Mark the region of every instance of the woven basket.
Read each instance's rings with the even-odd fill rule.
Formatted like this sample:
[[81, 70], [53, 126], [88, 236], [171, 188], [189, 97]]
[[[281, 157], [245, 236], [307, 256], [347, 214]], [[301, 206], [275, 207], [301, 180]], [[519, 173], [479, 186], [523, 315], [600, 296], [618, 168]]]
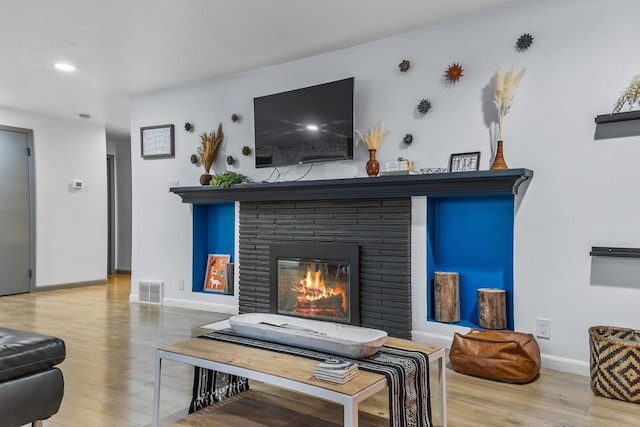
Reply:
[[602, 326], [589, 327], [590, 343], [590, 359], [591, 387], [595, 395], [636, 403], [640, 403], [640, 331], [631, 329]]

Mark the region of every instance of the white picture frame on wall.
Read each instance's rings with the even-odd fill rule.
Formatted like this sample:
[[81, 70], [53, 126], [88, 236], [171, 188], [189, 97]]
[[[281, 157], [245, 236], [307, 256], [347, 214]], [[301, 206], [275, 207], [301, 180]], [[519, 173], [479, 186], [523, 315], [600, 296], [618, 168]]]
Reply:
[[165, 125], [161, 125], [144, 127], [140, 127], [141, 152], [141, 157], [146, 159], [155, 158], [171, 158], [175, 156], [174, 128], [174, 124], [169, 124]]

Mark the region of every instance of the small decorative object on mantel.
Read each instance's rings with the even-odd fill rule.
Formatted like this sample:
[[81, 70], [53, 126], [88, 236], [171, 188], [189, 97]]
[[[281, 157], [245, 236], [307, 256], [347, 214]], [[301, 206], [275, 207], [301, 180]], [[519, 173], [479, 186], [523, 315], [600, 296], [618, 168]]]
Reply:
[[407, 72], [410, 67], [410, 61], [405, 59], [399, 65], [400, 71], [403, 72]]
[[407, 145], [411, 145], [412, 141], [413, 143], [413, 138], [412, 134], [408, 133], [403, 137], [403, 143]]
[[201, 176], [200, 181], [201, 185], [209, 185], [212, 177], [211, 178], [210, 171], [212, 166], [215, 161], [221, 144], [224, 138], [224, 134], [222, 130], [222, 125], [220, 122], [217, 132], [213, 131], [208, 134], [206, 132], [200, 135], [201, 143], [197, 150], [197, 153], [199, 161], [205, 169], [206, 173]]
[[422, 99], [418, 104], [417, 109], [420, 114], [425, 116], [432, 106], [432, 104], [429, 99]]
[[398, 157], [397, 161], [391, 162], [387, 162], [385, 171], [381, 172], [381, 175], [387, 176], [390, 175], [409, 175], [413, 169], [413, 162], [403, 157]]
[[633, 107], [634, 103], [638, 102], [638, 106], [640, 107], [640, 74], [634, 77], [631, 82], [627, 88], [618, 99], [615, 104], [613, 111], [613, 113], [619, 113], [622, 108], [625, 104], [628, 104], [630, 111]]
[[423, 174], [436, 174], [445, 173], [447, 172], [447, 168], [423, 168], [419, 171]]
[[456, 62], [448, 66], [445, 72], [444, 77], [448, 84], [452, 85], [458, 82], [463, 75], [464, 70], [460, 64]]
[[480, 152], [469, 152], [467, 153], [459, 153], [450, 155], [449, 167], [449, 172], [456, 172], [477, 171], [479, 167]]
[[495, 88], [494, 103], [498, 111], [498, 124], [497, 147], [496, 154], [493, 162], [490, 168], [491, 170], [504, 169], [509, 169], [503, 157], [503, 137], [502, 139], [504, 117], [509, 110], [517, 87], [525, 72], [524, 68], [517, 73], [513, 67], [505, 74], [499, 66], [495, 76]]
[[242, 150], [242, 154], [245, 156], [249, 156], [251, 153], [251, 148], [248, 146], [243, 146]]
[[250, 178], [240, 173], [232, 171], [226, 171], [221, 174], [216, 174], [211, 177], [210, 184], [212, 185], [224, 187], [229, 187], [234, 184], [238, 184], [244, 182], [251, 182]]
[[381, 132], [381, 122], [375, 127], [370, 129], [369, 132], [363, 135], [358, 129], [356, 132], [361, 139], [365, 142], [369, 151], [370, 157], [366, 165], [366, 170], [369, 177], [376, 177], [379, 172], [379, 163], [376, 159], [376, 152], [389, 133], [389, 131]]
[[197, 155], [196, 154], [192, 154], [190, 158], [190, 162], [195, 165], [199, 165], [199, 159]]
[[233, 165], [234, 161], [234, 158], [230, 155], [229, 154], [226, 158], [226, 161], [227, 165]]
[[193, 132], [194, 130], [194, 125], [192, 123], [188, 122], [186, 122], [184, 126], [185, 131], [188, 132]]
[[240, 120], [240, 116], [239, 115], [234, 113], [234, 114], [231, 115], [231, 119], [234, 123], [239, 121]]
[[516, 50], [523, 52], [527, 50], [532, 44], [534, 39], [532, 35], [528, 33], [524, 33], [517, 39], [516, 46]]

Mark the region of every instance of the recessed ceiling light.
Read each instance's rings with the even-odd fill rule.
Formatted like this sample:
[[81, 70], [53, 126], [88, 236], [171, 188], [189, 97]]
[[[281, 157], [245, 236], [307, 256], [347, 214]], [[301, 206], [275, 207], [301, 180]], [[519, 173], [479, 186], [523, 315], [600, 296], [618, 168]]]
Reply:
[[57, 70], [62, 71], [70, 72], [75, 70], [75, 68], [73, 65], [66, 63], [58, 63], [54, 64], [54, 66]]
[[317, 131], [319, 129], [317, 125], [310, 124], [306, 126], [308, 130], [315, 131]]

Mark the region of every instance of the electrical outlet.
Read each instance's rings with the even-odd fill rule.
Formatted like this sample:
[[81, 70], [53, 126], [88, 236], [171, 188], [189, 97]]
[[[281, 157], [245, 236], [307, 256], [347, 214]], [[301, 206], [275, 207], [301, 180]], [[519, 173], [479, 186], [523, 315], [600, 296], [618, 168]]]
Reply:
[[179, 290], [184, 290], [184, 279], [182, 278], [181, 277], [178, 281], [178, 286]]
[[550, 333], [550, 320], [548, 319], [537, 318], [536, 321], [536, 335], [537, 337], [550, 339], [551, 338]]

